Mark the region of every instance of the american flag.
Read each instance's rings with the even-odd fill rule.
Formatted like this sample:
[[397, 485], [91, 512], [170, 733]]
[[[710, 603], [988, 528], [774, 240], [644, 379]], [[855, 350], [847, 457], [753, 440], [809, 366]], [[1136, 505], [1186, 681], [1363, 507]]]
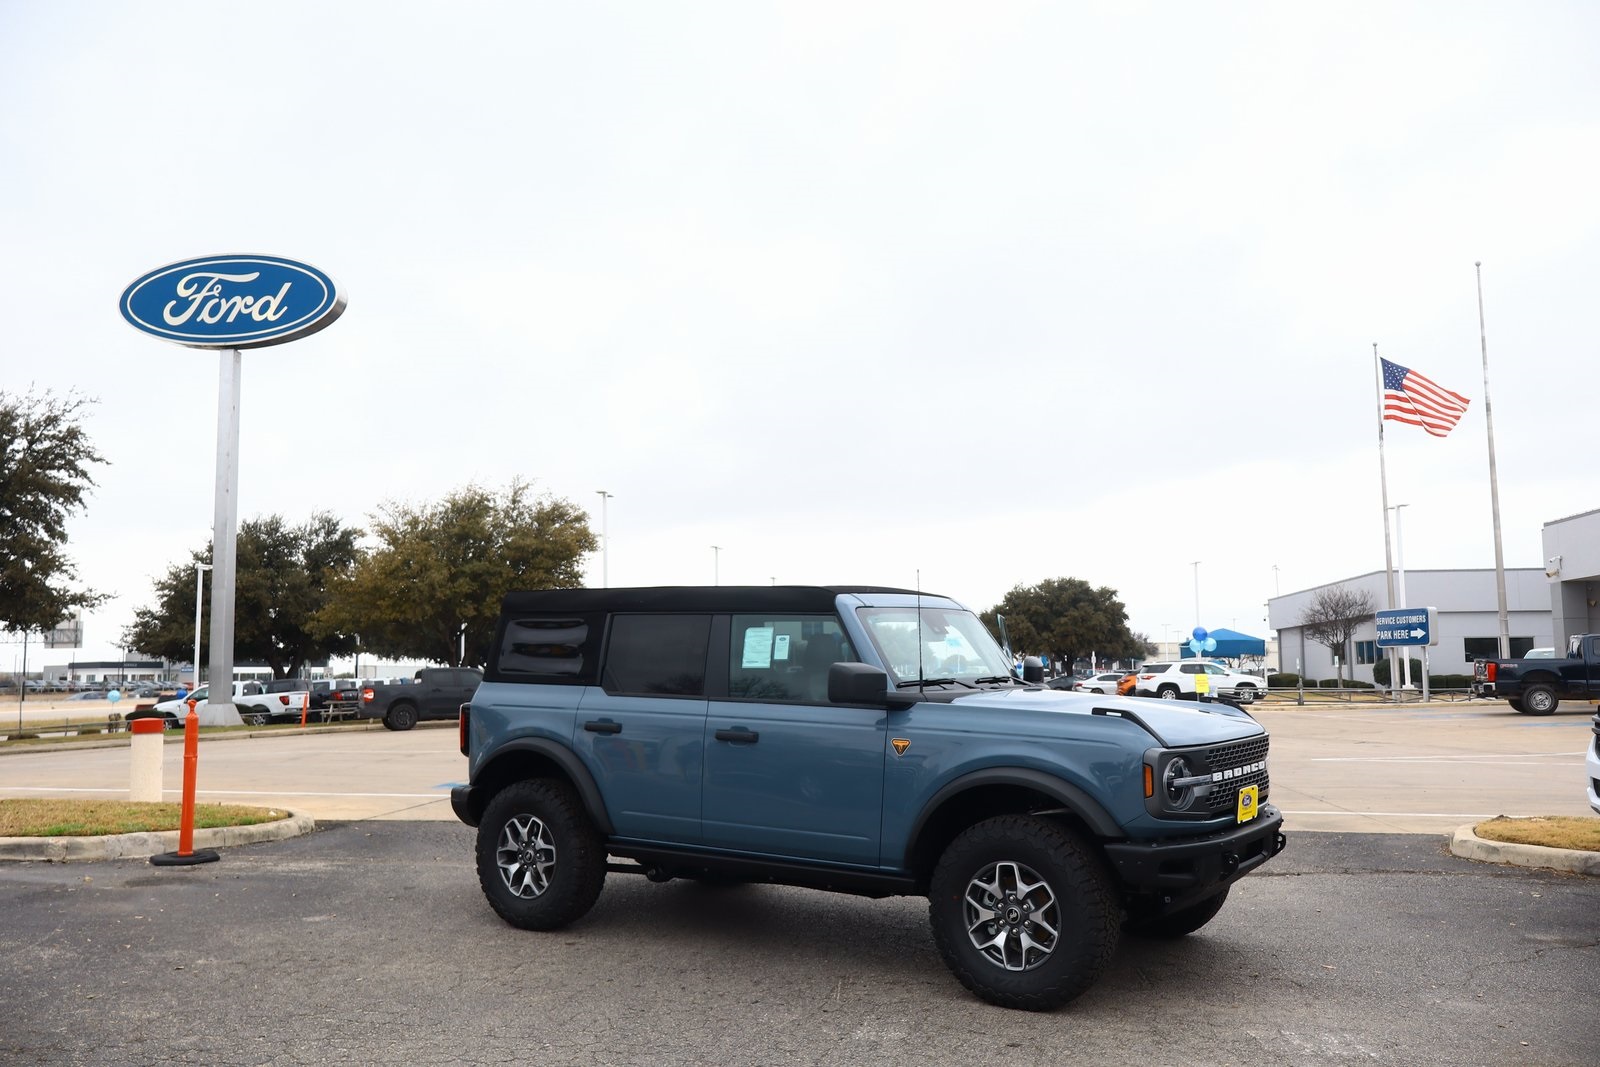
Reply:
[[1456, 425], [1469, 403], [1468, 398], [1441, 387], [1420, 373], [1385, 359], [1381, 359], [1384, 386], [1383, 419], [1419, 426], [1435, 437], [1444, 437]]

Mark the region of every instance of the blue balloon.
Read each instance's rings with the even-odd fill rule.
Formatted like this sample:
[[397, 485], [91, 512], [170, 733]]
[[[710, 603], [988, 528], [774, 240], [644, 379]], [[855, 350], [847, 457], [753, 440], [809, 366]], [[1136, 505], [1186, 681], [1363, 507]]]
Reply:
[[1197, 625], [1192, 632], [1192, 637], [1197, 641], [1203, 642], [1207, 639], [1208, 631], [1203, 627]]
[[106, 699], [110, 702], [114, 704], [121, 700], [122, 694], [118, 689], [113, 688], [107, 692]]
[[1204, 646], [1200, 640], [1194, 639], [1187, 644], [1192, 654], [1198, 655]]
[[1205, 651], [1210, 652], [1216, 651], [1217, 643], [1215, 639], [1210, 637], [1204, 639], [1203, 644]]

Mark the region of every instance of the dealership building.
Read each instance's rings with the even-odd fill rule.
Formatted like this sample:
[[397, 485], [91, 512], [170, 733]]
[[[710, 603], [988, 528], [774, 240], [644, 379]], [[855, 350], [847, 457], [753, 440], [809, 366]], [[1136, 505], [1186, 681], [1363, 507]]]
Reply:
[[[1511, 656], [1520, 656], [1533, 647], [1553, 647], [1563, 655], [1571, 635], [1600, 632], [1600, 509], [1546, 523], [1542, 530], [1543, 566], [1504, 569]], [[1471, 674], [1473, 659], [1498, 655], [1500, 626], [1495, 569], [1407, 570], [1404, 574], [1405, 606], [1436, 609], [1431, 634], [1436, 643], [1426, 649], [1429, 674]], [[1334, 652], [1310, 638], [1300, 623], [1320, 592], [1335, 589], [1370, 596], [1372, 605], [1381, 610], [1389, 607], [1387, 574], [1381, 570], [1269, 599], [1268, 624], [1277, 634], [1279, 669], [1315, 680], [1335, 677]], [[1387, 658], [1387, 650], [1378, 648], [1375, 620], [1361, 622], [1341, 658], [1343, 678], [1372, 683], [1374, 664]], [[1424, 658], [1421, 646], [1406, 649], [1412, 659]]]

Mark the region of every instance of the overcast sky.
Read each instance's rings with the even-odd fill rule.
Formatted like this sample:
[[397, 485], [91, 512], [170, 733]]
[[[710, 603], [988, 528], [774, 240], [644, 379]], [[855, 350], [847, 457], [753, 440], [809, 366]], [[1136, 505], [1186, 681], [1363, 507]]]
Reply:
[[916, 583], [984, 610], [1014, 586], [1071, 576], [1118, 590], [1135, 628], [1158, 640], [1200, 624], [1262, 635], [1268, 597], [1384, 567], [1373, 346], [1473, 401], [1448, 438], [1387, 423], [1389, 501], [1402, 504], [1408, 568], [1494, 566], [1475, 262], [1481, 260], [1506, 566], [1541, 566], [1540, 525], [1600, 505], [1592, 462], [1600, 271], [1600, 8], [1592, 4], [875, 4], [67, 3], [0, 0], [0, 390], [79, 390], [98, 399], [86, 425], [109, 462], [70, 534], [81, 581], [116, 598], [88, 617], [84, 659], [108, 654], [161, 573], [211, 536], [218, 355], [156, 341], [121, 320], [117, 297], [138, 276], [167, 262], [216, 253], [270, 253], [310, 263], [339, 279], [350, 301], [343, 318], [310, 339], [244, 354], [239, 517], [336, 515], [359, 525], [384, 501], [428, 502], [470, 483], [499, 489], [518, 476], [595, 512], [608, 489], [609, 584]]

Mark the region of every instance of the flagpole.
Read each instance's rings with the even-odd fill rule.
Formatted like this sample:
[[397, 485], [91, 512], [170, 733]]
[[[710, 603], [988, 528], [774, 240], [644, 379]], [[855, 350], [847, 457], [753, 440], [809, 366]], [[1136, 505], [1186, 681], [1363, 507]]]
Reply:
[[1488, 375], [1488, 367], [1481, 278], [1481, 261], [1475, 261], [1482, 359], [1484, 380], [1484, 405], [1488, 442], [1488, 452], [1493, 524], [1494, 548], [1499, 631], [1499, 655], [1501, 659], [1510, 658], [1509, 625], [1503, 554], [1495, 452]]
[[[1380, 480], [1383, 512], [1387, 589], [1387, 610], [1395, 609], [1395, 587], [1387, 495], [1386, 461], [1384, 455], [1384, 441], [1383, 378], [1377, 343], [1372, 345], [1374, 358], [1376, 403], [1378, 419], [1378, 440], [1380, 464]], [[1395, 649], [1391, 647], [1388, 651], [1390, 670], [1390, 692], [1397, 691], [1398, 676], [1395, 671]]]

